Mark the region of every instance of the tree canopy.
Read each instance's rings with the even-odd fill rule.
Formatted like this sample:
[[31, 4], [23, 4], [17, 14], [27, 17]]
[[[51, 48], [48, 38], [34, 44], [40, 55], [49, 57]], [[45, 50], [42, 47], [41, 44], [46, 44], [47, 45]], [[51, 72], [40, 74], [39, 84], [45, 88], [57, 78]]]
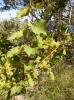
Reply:
[[26, 6], [28, 4], [28, 0], [1, 0], [0, 3], [0, 9], [3, 10], [7, 10], [11, 9], [20, 8], [22, 6]]

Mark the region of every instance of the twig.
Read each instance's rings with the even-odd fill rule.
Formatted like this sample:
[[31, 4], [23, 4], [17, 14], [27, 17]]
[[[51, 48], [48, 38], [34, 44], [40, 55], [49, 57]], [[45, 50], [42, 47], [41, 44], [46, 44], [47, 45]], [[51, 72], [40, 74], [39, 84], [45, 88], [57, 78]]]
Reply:
[[56, 50], [59, 48], [60, 48], [61, 45], [59, 45], [59, 46], [50, 52], [41, 62], [36, 65], [37, 68], [39, 68], [42, 61], [44, 61], [48, 59], [55, 51]]
[[30, 12], [32, 15], [33, 16], [37, 19], [38, 19], [33, 11], [31, 9], [31, 12]]
[[46, 24], [52, 16], [53, 15], [53, 11], [46, 20]]

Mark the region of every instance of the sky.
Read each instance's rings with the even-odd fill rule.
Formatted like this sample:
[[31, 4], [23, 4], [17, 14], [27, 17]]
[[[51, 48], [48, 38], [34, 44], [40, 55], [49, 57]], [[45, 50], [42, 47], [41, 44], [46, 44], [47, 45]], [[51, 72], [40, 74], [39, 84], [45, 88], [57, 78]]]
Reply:
[[13, 10], [15, 9], [8, 11], [0, 12], [0, 20], [7, 19], [9, 19], [16, 16], [17, 10]]
[[[0, 21], [4, 19], [9, 19], [15, 17], [16, 15], [17, 10], [13, 9], [11, 10], [7, 11], [9, 10], [5, 11], [1, 12], [3, 11], [0, 11]], [[0, 1], [0, 2], [3, 6], [4, 4], [2, 0], [0, 0]], [[1, 4], [0, 6], [1, 8]]]
[[[5, 20], [3, 19], [8, 19], [12, 18], [16, 16], [17, 10], [13, 9], [12, 10], [1, 12], [0, 10], [0, 21]], [[2, 0], [0, 0], [0, 4], [1, 2], [3, 4]], [[71, 1], [74, 2], [74, 0]]]

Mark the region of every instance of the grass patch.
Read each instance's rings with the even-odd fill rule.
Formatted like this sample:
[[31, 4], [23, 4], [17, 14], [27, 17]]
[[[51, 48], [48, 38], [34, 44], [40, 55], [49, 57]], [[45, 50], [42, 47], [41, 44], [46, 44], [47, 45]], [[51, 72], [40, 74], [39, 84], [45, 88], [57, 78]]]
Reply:
[[73, 68], [68, 65], [64, 64], [62, 68], [62, 66], [57, 66], [56, 64], [55, 68], [53, 68], [54, 73], [55, 77], [55, 81], [53, 83], [52, 80], [49, 78], [51, 77], [49, 77], [44, 73], [41, 74], [38, 80], [39, 80], [38, 83], [39, 84], [35, 86], [33, 90], [34, 91], [27, 91], [26, 96], [27, 99], [25, 100], [74, 100], [74, 68]]

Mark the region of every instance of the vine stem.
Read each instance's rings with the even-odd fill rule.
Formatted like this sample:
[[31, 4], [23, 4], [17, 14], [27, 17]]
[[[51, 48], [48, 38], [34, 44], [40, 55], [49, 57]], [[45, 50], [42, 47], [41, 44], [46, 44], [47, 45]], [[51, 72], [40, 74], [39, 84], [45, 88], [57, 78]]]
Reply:
[[57, 51], [58, 47], [59, 49], [61, 45], [59, 45], [59, 46], [50, 52], [42, 61], [35, 66], [38, 68], [40, 66], [41, 62], [46, 60], [55, 52], [56, 49]]
[[47, 60], [55, 51], [56, 50], [62, 45], [59, 45], [59, 46], [50, 52], [43, 60]]

